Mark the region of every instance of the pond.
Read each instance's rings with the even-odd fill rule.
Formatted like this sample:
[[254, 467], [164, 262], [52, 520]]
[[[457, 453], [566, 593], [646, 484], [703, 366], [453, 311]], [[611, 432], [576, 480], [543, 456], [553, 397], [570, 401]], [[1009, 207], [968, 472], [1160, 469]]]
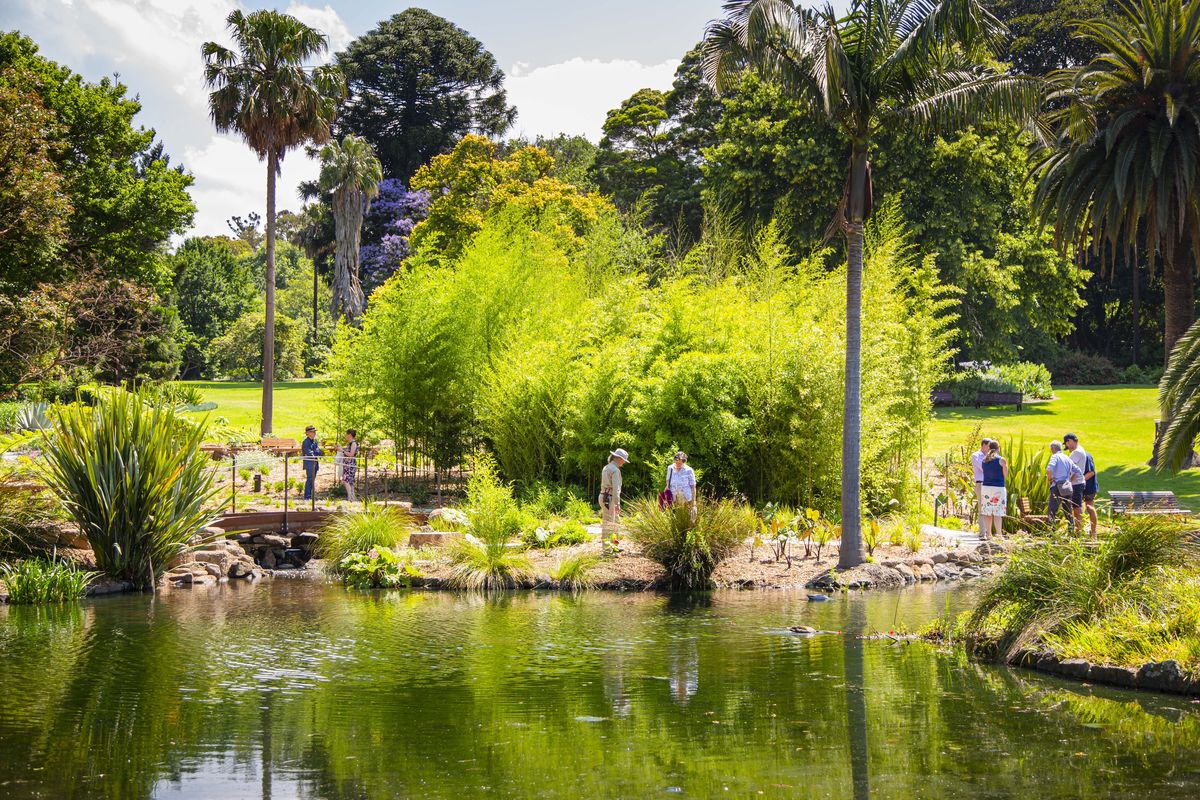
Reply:
[[525, 592], [491, 598], [438, 592], [355, 593], [322, 583], [277, 581], [272, 585], [223, 587], [217, 592], [99, 599], [68, 609], [0, 608], [0, 798], [567, 798], [734, 797], [819, 798], [1196, 797], [1200, 790], [1200, 712], [1185, 699], [1083, 687], [1019, 671], [976, 665], [927, 645], [829, 635], [807, 638], [783, 633], [792, 624], [847, 631], [913, 626], [963, 604], [965, 594], [934, 587], [843, 596], [818, 604], [790, 592], [726, 592], [699, 596], [593, 593], [579, 597]]

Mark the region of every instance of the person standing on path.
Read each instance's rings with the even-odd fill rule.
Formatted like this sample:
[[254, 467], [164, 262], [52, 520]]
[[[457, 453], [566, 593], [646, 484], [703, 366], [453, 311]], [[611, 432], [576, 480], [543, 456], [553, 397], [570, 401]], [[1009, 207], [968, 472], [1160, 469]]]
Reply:
[[611, 452], [607, 463], [602, 472], [600, 487], [599, 503], [602, 515], [602, 532], [604, 536], [617, 535], [619, 531], [620, 502], [622, 483], [622, 474], [620, 468], [629, 461], [629, 454], [623, 449], [618, 449]]
[[1095, 504], [1095, 499], [1098, 489], [1095, 464], [1090, 454], [1079, 445], [1078, 437], [1073, 433], [1068, 433], [1064, 436], [1063, 445], [1071, 460], [1081, 471], [1081, 475], [1072, 477], [1074, 513], [1077, 528], [1082, 528], [1082, 514], [1085, 507], [1087, 511], [1089, 520], [1089, 536], [1096, 539], [1098, 520]]
[[1082, 471], [1063, 453], [1061, 444], [1056, 440], [1049, 443], [1051, 455], [1047, 463], [1046, 473], [1050, 485], [1048, 512], [1052, 525], [1056, 520], [1060, 507], [1065, 511], [1071, 531], [1075, 531], [1075, 515], [1071, 508], [1073, 496], [1073, 481], [1075, 474], [1082, 475]]
[[672, 502], [676, 504], [687, 504], [690, 508], [694, 518], [697, 504], [696, 496], [697, 492], [697, 484], [694, 470], [686, 464], [688, 456], [685, 451], [679, 451], [675, 455], [673, 464], [668, 467], [666, 488], [671, 494]]
[[359, 451], [359, 445], [356, 440], [357, 434], [356, 429], [351, 428], [346, 431], [346, 444], [342, 449], [342, 482], [346, 492], [347, 498], [350, 503], [355, 503], [355, 486], [357, 470], [357, 455]]
[[300, 444], [303, 457], [303, 466], [306, 476], [304, 488], [303, 500], [312, 500], [315, 493], [315, 480], [319, 465], [318, 458], [325, 454], [316, 440], [316, 427], [310, 424], [305, 430], [305, 437]]
[[974, 482], [976, 494], [979, 527], [981, 536], [984, 532], [983, 523], [983, 498], [982, 489], [984, 477], [982, 465], [989, 452], [989, 446], [992, 440], [986, 437], [981, 440], [980, 449], [972, 454], [971, 461], [974, 477]]
[[981, 536], [985, 541], [993, 536], [1002, 536], [1003, 520], [1007, 513], [1007, 497], [1006, 482], [1008, 474], [1008, 465], [1006, 459], [1001, 456], [999, 443], [993, 440], [989, 444], [989, 452], [983, 461], [982, 468], [984, 476], [982, 487], [982, 513]]

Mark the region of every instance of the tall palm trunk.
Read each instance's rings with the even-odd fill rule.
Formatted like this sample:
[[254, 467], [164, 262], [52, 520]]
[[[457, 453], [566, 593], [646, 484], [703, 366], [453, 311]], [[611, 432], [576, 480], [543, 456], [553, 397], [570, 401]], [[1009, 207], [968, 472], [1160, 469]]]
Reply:
[[846, 569], [862, 564], [864, 557], [860, 526], [861, 376], [861, 309], [864, 237], [864, 223], [866, 212], [867, 172], [867, 154], [865, 148], [856, 147], [851, 162], [850, 191], [847, 205], [849, 220], [847, 235], [848, 262], [847, 267], [845, 383], [843, 430], [841, 503], [842, 527], [838, 569]]
[[344, 188], [333, 192], [333, 208], [335, 220], [336, 242], [335, 269], [332, 303], [332, 313], [334, 317], [341, 315], [349, 324], [357, 324], [365, 308], [365, 300], [359, 276], [359, 252], [364, 206], [364, 197], [362, 192], [356, 189]]
[[[1174, 345], [1190, 328], [1195, 318], [1195, 293], [1192, 255], [1184, 242], [1169, 255], [1164, 254], [1163, 278], [1164, 292], [1164, 367], [1169, 366]], [[1162, 420], [1156, 422], [1155, 431], [1154, 454], [1147, 463], [1155, 467], [1161, 436], [1169, 429], [1171, 420], [1165, 414]], [[1197, 457], [1194, 449], [1183, 466], [1189, 467], [1197, 463]]]
[[869, 739], [866, 700], [864, 646], [862, 637], [869, 632], [863, 603], [853, 603], [851, 607], [849, 623], [843, 637], [844, 679], [847, 707], [847, 720], [853, 800], [870, 800], [869, 768]]
[[1165, 302], [1164, 365], [1169, 363], [1171, 353], [1177, 341], [1191, 326], [1195, 318], [1195, 296], [1192, 255], [1185, 241], [1168, 257], [1164, 258], [1163, 277]]
[[273, 434], [273, 399], [276, 273], [275, 261], [276, 213], [276, 178], [278, 167], [278, 155], [273, 149], [268, 156], [266, 239], [266, 301], [263, 358], [263, 386], [261, 435]]

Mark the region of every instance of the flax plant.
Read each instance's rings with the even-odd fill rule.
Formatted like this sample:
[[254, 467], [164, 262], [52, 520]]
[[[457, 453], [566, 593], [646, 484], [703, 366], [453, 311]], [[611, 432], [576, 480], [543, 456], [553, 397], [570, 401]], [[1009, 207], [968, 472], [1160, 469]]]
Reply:
[[186, 551], [192, 538], [200, 534], [215, 518], [213, 474], [200, 450], [207, 426], [184, 420], [172, 404], [158, 403], [150, 395], [119, 390], [105, 394], [93, 408], [61, 407], [55, 412], [51, 429], [46, 432], [44, 478], [92, 546], [98, 568], [114, 580], [128, 581], [137, 588], [153, 587], [172, 559]]

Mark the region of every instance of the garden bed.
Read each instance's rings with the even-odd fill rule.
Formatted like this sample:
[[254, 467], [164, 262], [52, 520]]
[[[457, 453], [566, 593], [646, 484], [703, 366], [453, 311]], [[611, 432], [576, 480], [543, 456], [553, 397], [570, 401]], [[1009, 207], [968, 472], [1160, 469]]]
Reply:
[[[987, 551], [928, 547], [915, 554], [905, 549], [885, 546], [876, 549], [875, 560], [841, 573], [836, 572], [836, 551], [817, 562], [813, 559], [794, 559], [790, 568], [785, 561], [775, 561], [766, 547], [756, 548], [752, 556], [748, 546], [718, 566], [713, 575], [714, 588], [769, 589], [794, 589], [813, 588], [823, 590], [893, 588], [919, 583], [966, 580], [982, 577], [994, 569], [995, 557]], [[527, 552], [533, 568], [530, 576], [519, 582], [518, 589], [561, 589], [550, 576], [555, 565], [565, 558], [586, 555], [597, 556], [599, 560], [589, 574], [592, 589], [623, 591], [650, 591], [665, 588], [666, 572], [661, 565], [643, 556], [637, 545], [622, 539], [620, 556], [604, 558], [599, 542], [548, 550], [533, 549]], [[417, 562], [425, 576], [413, 580], [414, 587], [448, 588], [449, 563], [440, 550], [426, 548]], [[324, 562], [312, 561], [305, 572], [315, 580], [325, 577]]]

